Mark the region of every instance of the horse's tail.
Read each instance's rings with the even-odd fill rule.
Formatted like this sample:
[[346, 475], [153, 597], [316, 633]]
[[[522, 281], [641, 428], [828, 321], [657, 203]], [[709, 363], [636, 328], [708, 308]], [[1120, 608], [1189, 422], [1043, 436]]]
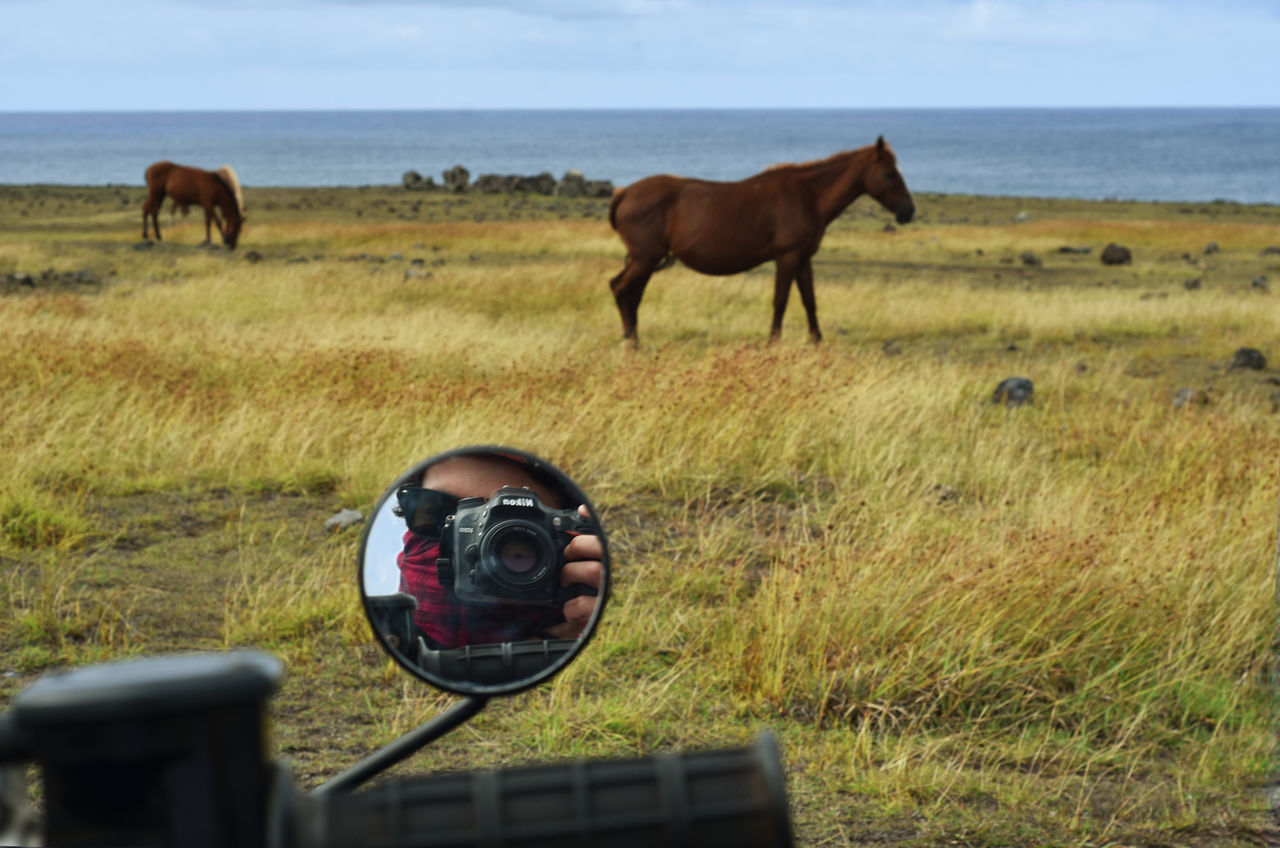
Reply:
[[236, 174], [232, 167], [228, 165], [223, 165], [216, 173], [225, 181], [234, 198], [240, 217], [244, 217], [244, 208], [243, 197], [240, 183]]
[[166, 160], [154, 163], [145, 170], [144, 177], [147, 193], [143, 206], [144, 223], [147, 215], [156, 215], [161, 211], [169, 174], [175, 166], [172, 162]]
[[609, 209], [609, 221], [613, 229], [617, 231], [616, 213], [618, 207], [625, 196], [626, 191], [626, 187], [621, 187], [614, 190]]

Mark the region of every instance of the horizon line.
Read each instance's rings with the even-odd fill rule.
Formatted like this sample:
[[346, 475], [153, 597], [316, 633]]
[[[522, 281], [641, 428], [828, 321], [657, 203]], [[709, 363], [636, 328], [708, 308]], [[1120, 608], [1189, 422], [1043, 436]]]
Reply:
[[711, 111], [736, 112], [765, 111], [900, 111], [1064, 111], [1087, 110], [1099, 111], [1140, 110], [1196, 111], [1259, 110], [1280, 110], [1280, 103], [1272, 104], [1197, 105], [1177, 104], [1097, 105], [927, 105], [905, 106], [686, 106], [482, 106], [360, 107], [295, 107], [261, 106], [200, 109], [152, 107], [87, 108], [62, 107], [54, 108], [0, 108], [0, 114], [12, 115], [23, 114], [187, 114], [313, 112], [597, 112], [601, 113]]

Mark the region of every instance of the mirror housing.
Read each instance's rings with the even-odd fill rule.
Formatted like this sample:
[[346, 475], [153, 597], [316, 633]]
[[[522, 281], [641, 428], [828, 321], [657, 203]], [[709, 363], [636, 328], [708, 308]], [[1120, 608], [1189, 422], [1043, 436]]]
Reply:
[[608, 544], [596, 509], [578, 485], [556, 466], [528, 452], [504, 446], [478, 445], [454, 449], [423, 460], [404, 472], [384, 491], [364, 529], [360, 543], [359, 578], [363, 606], [378, 643], [401, 667], [433, 686], [456, 694], [483, 697], [516, 693], [545, 682], [569, 664], [592, 638], [610, 591]]

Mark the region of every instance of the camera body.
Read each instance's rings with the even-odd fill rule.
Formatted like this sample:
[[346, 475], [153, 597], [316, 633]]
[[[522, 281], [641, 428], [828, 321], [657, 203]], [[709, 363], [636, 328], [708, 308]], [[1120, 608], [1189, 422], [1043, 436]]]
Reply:
[[443, 522], [437, 566], [438, 581], [462, 602], [547, 607], [559, 606], [576, 595], [595, 595], [595, 590], [580, 584], [561, 587], [560, 576], [565, 560], [563, 550], [575, 535], [597, 532], [593, 522], [581, 517], [575, 509], [562, 510], [546, 507], [534, 492], [527, 488], [503, 487], [487, 500], [477, 497], [461, 499], [455, 513]]

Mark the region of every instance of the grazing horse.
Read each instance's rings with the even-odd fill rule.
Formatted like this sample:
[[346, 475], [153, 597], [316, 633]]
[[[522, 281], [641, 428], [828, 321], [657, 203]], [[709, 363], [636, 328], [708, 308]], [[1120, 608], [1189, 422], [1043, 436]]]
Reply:
[[624, 269], [609, 282], [621, 316], [625, 338], [636, 344], [637, 310], [651, 274], [670, 266], [677, 259], [699, 273], [732, 276], [772, 259], [776, 262], [774, 309], [770, 341], [778, 339], [792, 281], [796, 284], [807, 313], [810, 335], [815, 344], [822, 339], [816, 316], [811, 259], [817, 251], [826, 228], [858, 196], [868, 193], [903, 224], [912, 220], [915, 210], [913, 199], [898, 169], [894, 154], [881, 135], [875, 144], [808, 163], [779, 165], [738, 182], [718, 182], [667, 175], [650, 176], [614, 192], [608, 219], [628, 250]]
[[166, 196], [172, 197], [172, 210], [182, 209], [184, 216], [191, 205], [199, 205], [205, 211], [206, 233], [204, 244], [211, 242], [211, 225], [215, 223], [224, 242], [229, 249], [235, 248], [244, 221], [243, 202], [239, 181], [233, 169], [225, 165], [217, 171], [209, 171], [162, 161], [151, 165], [146, 171], [147, 197], [143, 207], [143, 239], [148, 237], [148, 217], [150, 217], [156, 239], [161, 240], [158, 215]]

